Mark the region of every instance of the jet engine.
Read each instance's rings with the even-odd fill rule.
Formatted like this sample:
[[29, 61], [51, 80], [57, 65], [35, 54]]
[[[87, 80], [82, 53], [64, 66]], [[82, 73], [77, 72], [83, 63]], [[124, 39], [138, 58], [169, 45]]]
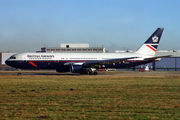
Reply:
[[88, 72], [86, 67], [85, 67], [82, 65], [77, 65], [73, 64], [75, 65], [71, 65], [70, 70], [72, 73], [87, 73]]

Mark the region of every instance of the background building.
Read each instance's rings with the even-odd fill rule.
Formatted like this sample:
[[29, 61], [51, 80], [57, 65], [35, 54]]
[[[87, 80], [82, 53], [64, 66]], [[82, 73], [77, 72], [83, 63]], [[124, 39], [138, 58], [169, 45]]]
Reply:
[[89, 47], [89, 44], [85, 43], [63, 43], [59, 46], [61, 47], [45, 47], [41, 48], [41, 51], [36, 51], [39, 52], [67, 52], [82, 53], [105, 53], [105, 48], [103, 47]]

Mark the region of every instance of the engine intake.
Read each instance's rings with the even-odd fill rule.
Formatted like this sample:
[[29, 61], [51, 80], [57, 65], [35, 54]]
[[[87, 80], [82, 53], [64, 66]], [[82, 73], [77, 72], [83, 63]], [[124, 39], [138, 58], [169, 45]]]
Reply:
[[81, 65], [71, 65], [70, 70], [72, 73], [87, 73], [87, 68]]

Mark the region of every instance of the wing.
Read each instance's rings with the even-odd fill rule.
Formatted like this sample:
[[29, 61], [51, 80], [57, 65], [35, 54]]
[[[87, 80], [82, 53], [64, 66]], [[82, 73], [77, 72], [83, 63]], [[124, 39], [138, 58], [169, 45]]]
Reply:
[[138, 58], [136, 57], [129, 57], [125, 58], [121, 58], [113, 59], [102, 60], [98, 60], [87, 62], [68, 62], [63, 65], [81, 65], [91, 67], [98, 67], [100, 65], [109, 64], [121, 62], [126, 60], [131, 59]]
[[109, 64], [121, 62], [126, 60], [131, 59], [138, 58], [136, 57], [129, 57], [127, 58], [120, 58], [114, 59], [100, 60], [93, 61], [87, 62], [85, 62], [81, 65], [87, 66], [96, 67], [100, 65]]

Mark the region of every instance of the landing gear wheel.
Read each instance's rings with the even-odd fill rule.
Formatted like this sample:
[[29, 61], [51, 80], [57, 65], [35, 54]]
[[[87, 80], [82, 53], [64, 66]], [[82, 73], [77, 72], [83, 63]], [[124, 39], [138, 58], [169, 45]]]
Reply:
[[96, 72], [89, 72], [89, 75], [95, 75], [99, 74], [95, 71]]
[[18, 71], [17, 75], [19, 75], [17, 76], [21, 75], [21, 70], [19, 69], [17, 69]]
[[95, 75], [99, 74], [95, 71], [94, 74]]
[[21, 73], [17, 73], [18, 76], [22, 74]]

